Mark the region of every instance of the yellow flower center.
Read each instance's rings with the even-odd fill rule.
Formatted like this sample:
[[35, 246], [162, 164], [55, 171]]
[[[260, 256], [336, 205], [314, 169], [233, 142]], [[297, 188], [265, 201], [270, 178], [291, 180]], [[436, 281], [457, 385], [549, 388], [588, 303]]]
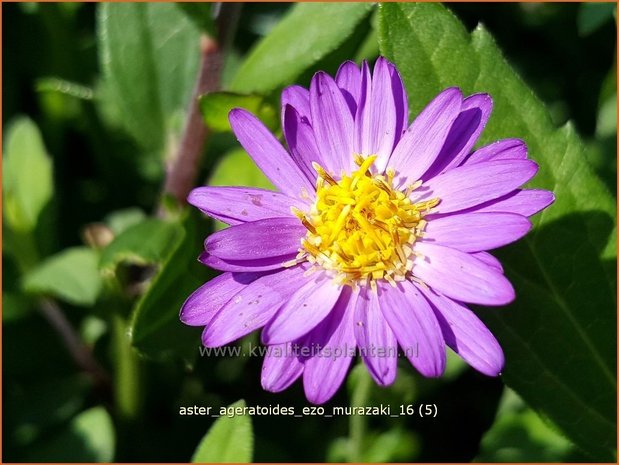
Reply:
[[413, 203], [409, 197], [411, 192], [420, 186], [422, 182], [417, 182], [404, 191], [398, 190], [393, 185], [394, 172], [389, 170], [384, 174], [372, 174], [370, 168], [377, 157], [373, 155], [366, 158], [356, 156], [355, 161], [359, 169], [337, 181], [315, 162], [314, 167], [318, 174], [316, 200], [309, 213], [293, 210], [308, 230], [302, 241], [300, 251], [294, 263], [306, 260], [315, 265], [332, 273], [338, 283], [354, 286], [368, 284], [375, 288], [375, 281], [383, 279], [393, 284], [406, 279], [413, 267], [413, 244], [421, 236], [426, 223], [423, 218], [440, 200], [434, 199]]

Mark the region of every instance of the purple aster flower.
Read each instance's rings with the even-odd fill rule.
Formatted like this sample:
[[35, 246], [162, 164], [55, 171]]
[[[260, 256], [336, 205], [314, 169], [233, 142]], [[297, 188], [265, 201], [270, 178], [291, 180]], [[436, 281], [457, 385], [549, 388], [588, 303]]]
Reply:
[[371, 73], [366, 62], [360, 68], [350, 61], [343, 64], [334, 79], [322, 71], [314, 75], [309, 90], [293, 85], [282, 92], [282, 124], [288, 152], [255, 116], [242, 109], [232, 109], [229, 118], [236, 137], [279, 192], [245, 187], [199, 187], [190, 194], [189, 202], [207, 214], [232, 226], [207, 237], [200, 262], [224, 273], [200, 287], [186, 300], [179, 317], [187, 325], [205, 326], [201, 342], [206, 346], [222, 346], [262, 327], [262, 341], [267, 347], [262, 373], [262, 387], [274, 393], [285, 389], [302, 376], [306, 396], [312, 403], [323, 403], [334, 395], [344, 378], [357, 348], [375, 382], [387, 386], [395, 380], [398, 346], [422, 376], [437, 377], [445, 370], [447, 345], [479, 372], [496, 377], [501, 371], [505, 360], [498, 342], [466, 303], [494, 306], [509, 304], [516, 296], [498, 260], [486, 252], [521, 238], [532, 228], [528, 218], [554, 202], [552, 192], [520, 188], [538, 171], [522, 140], [506, 139], [472, 150], [491, 113], [492, 101], [488, 94], [477, 94], [464, 98], [459, 88], [446, 88], [408, 125], [407, 95], [396, 67], [381, 56]]

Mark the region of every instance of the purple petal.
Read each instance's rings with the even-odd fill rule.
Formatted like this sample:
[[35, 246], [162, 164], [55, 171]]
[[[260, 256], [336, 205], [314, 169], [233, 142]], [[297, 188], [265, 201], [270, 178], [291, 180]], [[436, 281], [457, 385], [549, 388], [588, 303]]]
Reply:
[[442, 330], [447, 345], [459, 355], [470, 365], [477, 370], [489, 376], [498, 376], [502, 371], [504, 364], [504, 357], [502, 349], [494, 336], [477, 316], [465, 306], [444, 296], [440, 296], [431, 291], [422, 290], [432, 305]]
[[309, 100], [309, 90], [295, 84], [284, 89], [281, 94], [282, 122], [282, 127], [284, 127], [284, 112], [287, 105], [292, 106], [303, 120], [311, 125], [311, 114]]
[[402, 185], [413, 182], [419, 179], [435, 161], [441, 150], [452, 126], [461, 109], [462, 101], [461, 91], [457, 88], [448, 88], [432, 100], [416, 118], [397, 144], [389, 160], [388, 165], [399, 173], [398, 184]]
[[435, 176], [450, 169], [458, 166], [470, 152], [484, 128], [490, 116], [492, 110], [493, 104], [491, 97], [487, 94], [475, 94], [464, 99], [460, 113], [454, 122], [451, 128], [441, 151], [433, 167], [424, 174], [423, 179], [430, 179]]
[[527, 159], [527, 148], [525, 142], [519, 139], [503, 139], [480, 148], [471, 154], [469, 158], [463, 163], [468, 164], [481, 163], [490, 161], [516, 159]]
[[378, 297], [381, 311], [395, 335], [407, 358], [420, 373], [427, 377], [436, 377], [441, 376], [445, 369], [446, 355], [444, 342], [438, 322], [429, 304], [412, 282], [408, 281], [398, 282], [395, 288], [383, 283], [379, 284], [379, 293]]
[[305, 284], [293, 295], [283, 305], [262, 332], [262, 340], [265, 345], [277, 344], [292, 341], [306, 334], [320, 323], [331, 311], [341, 293], [341, 288], [337, 286], [322, 273], [318, 275], [308, 277]]
[[440, 203], [433, 209], [433, 213], [447, 213], [463, 210], [497, 198], [511, 192], [532, 178], [539, 168], [535, 162], [528, 160], [501, 160], [457, 167], [428, 181], [419, 189], [413, 192], [421, 194], [416, 200], [435, 198], [440, 198]]
[[263, 273], [231, 273], [227, 272], [220, 275], [212, 279], [204, 284], [190, 295], [186, 300], [183, 305], [180, 312], [180, 320], [184, 323], [191, 326], [202, 326], [208, 324], [216, 312], [232, 298], [235, 294], [254, 281], [263, 275]]
[[297, 254], [296, 252], [282, 256], [250, 260], [225, 260], [212, 255], [207, 252], [203, 252], [199, 257], [199, 261], [203, 264], [211, 268], [222, 271], [239, 272], [254, 272], [276, 270], [284, 267], [284, 263], [294, 259]]
[[188, 202], [206, 214], [225, 223], [233, 225], [270, 218], [293, 216], [289, 207], [294, 206], [300, 209], [307, 209], [307, 205], [300, 200], [292, 198], [280, 193], [263, 189], [242, 187], [215, 187], [206, 186], [193, 189], [188, 197]]
[[515, 297], [514, 289], [509, 282], [499, 271], [467, 253], [446, 247], [420, 242], [415, 244], [415, 250], [424, 256], [416, 258], [413, 270], [413, 274], [432, 288], [454, 299], [464, 302], [494, 306], [505, 305], [513, 301]]
[[517, 190], [510, 193], [495, 200], [483, 204], [474, 210], [477, 212], [509, 212], [518, 214], [529, 217], [541, 211], [553, 203], [555, 199], [554, 195], [551, 191], [532, 189], [527, 189], [523, 190]]
[[342, 172], [350, 172], [352, 165], [352, 151], [353, 119], [343, 95], [333, 79], [324, 72], [318, 72], [313, 77], [310, 88], [310, 104], [312, 115], [312, 125], [314, 129], [317, 144], [324, 162], [329, 164], [325, 167], [334, 177], [339, 177]]
[[304, 271], [302, 267], [297, 266], [264, 276], [244, 287], [230, 299], [215, 315], [205, 329], [202, 336], [202, 343], [208, 347], [216, 347], [224, 345], [241, 337], [265, 325], [273, 316], [281, 305], [304, 284], [306, 280], [303, 276]]
[[526, 217], [511, 213], [467, 213], [450, 215], [428, 221], [427, 225], [424, 231], [423, 242], [431, 243], [453, 248], [466, 252], [477, 252], [497, 248], [517, 240], [524, 236], [531, 228], [531, 223]]
[[274, 345], [267, 347], [267, 352], [264, 358], [261, 375], [261, 382], [263, 389], [274, 393], [283, 391], [295, 382], [303, 372], [304, 366], [297, 357], [290, 343]]
[[291, 157], [277, 140], [262, 123], [253, 115], [245, 110], [237, 108], [232, 110], [229, 115], [229, 121], [236, 136], [241, 144], [249, 154], [256, 164], [276, 187], [283, 193], [289, 196], [302, 198], [304, 192], [306, 194], [315, 191], [313, 184], [304, 176], [302, 171], [294, 162]]
[[298, 112], [292, 106], [286, 105], [284, 112], [284, 116], [283, 129], [288, 146], [293, 159], [297, 165], [301, 168], [308, 179], [314, 183], [317, 178], [317, 174], [311, 163], [316, 162], [322, 166], [324, 165], [317, 147], [313, 130], [310, 124], [300, 116]]
[[307, 231], [297, 217], [283, 218], [269, 218], [247, 223], [236, 225], [212, 234], [205, 240], [205, 252], [225, 260], [254, 260], [272, 257], [277, 257], [295, 253], [299, 250], [301, 242]]
[[336, 83], [341, 90], [351, 112], [351, 115], [355, 115], [357, 108], [357, 103], [359, 100], [361, 89], [361, 73], [359, 68], [353, 61], [345, 61], [338, 69], [335, 79]]
[[354, 332], [361, 356], [374, 380], [379, 384], [385, 386], [392, 384], [397, 374], [397, 341], [393, 332], [387, 323], [380, 309], [376, 294], [366, 287], [361, 289], [356, 304], [354, 319]]
[[353, 152], [367, 156], [375, 154], [385, 164], [391, 154], [396, 136], [396, 104], [393, 93], [390, 71], [387, 61], [380, 56], [375, 65], [372, 80], [369, 79], [369, 72], [363, 72], [362, 89], [362, 96], [355, 119], [355, 139], [353, 147]]
[[314, 330], [304, 338], [311, 347], [319, 348], [319, 352], [315, 354], [305, 362], [305, 370], [303, 376], [303, 383], [306, 396], [309, 401], [315, 404], [321, 404], [329, 400], [335, 393], [342, 383], [345, 377], [355, 352], [355, 339], [353, 329], [353, 320], [354, 308], [356, 299], [351, 294], [350, 287], [346, 286], [343, 290], [341, 295], [331, 312]]
[[[389, 71], [391, 79], [391, 85], [393, 96], [395, 102], [396, 116], [396, 121], [394, 149], [408, 126], [408, 99], [404, 85], [400, 75], [396, 67], [392, 63], [388, 62]], [[388, 161], [388, 158], [380, 165], [381, 171], [385, 168]]]
[[499, 260], [495, 257], [487, 252], [477, 252], [471, 254], [471, 255], [484, 263], [489, 266], [497, 270], [502, 273], [504, 271], [502, 266]]

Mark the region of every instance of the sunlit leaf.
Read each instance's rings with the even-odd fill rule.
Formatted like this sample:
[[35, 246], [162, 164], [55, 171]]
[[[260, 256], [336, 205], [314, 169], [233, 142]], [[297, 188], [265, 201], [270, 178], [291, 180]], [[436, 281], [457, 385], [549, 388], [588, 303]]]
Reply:
[[571, 126], [555, 129], [545, 108], [509, 66], [486, 30], [480, 26], [470, 35], [449, 11], [439, 4], [422, 3], [412, 4], [389, 3], [381, 5], [380, 32], [381, 51], [397, 64], [405, 82], [414, 114], [445, 86], [460, 86], [465, 93], [489, 92], [495, 101], [494, 112], [482, 138], [484, 143], [506, 137], [517, 137], [527, 141], [530, 157], [540, 164], [540, 172], [530, 185], [553, 190], [558, 200], [552, 207], [534, 219], [535, 229], [526, 239], [501, 251], [507, 275], [516, 286], [517, 299], [509, 308], [479, 309], [478, 314], [485, 319], [504, 347], [507, 360], [503, 379], [532, 406], [555, 423], [564, 433], [595, 458], [613, 461], [616, 435], [616, 365], [615, 266], [616, 256], [615, 201], [589, 167], [580, 141]]
[[29, 232], [34, 229], [41, 213], [50, 201], [53, 194], [52, 161], [46, 151], [39, 129], [29, 118], [21, 117], [13, 121], [8, 127], [5, 137], [5, 152], [3, 158], [3, 192], [4, 216], [9, 226], [18, 232]]
[[251, 52], [239, 69], [235, 78], [229, 87], [238, 92], [251, 92], [266, 93], [291, 82], [313, 64], [335, 49], [353, 32], [355, 27], [369, 12], [372, 7], [371, 3], [354, 2], [350, 3], [299, 3], [294, 5], [291, 10]]
[[[244, 463], [251, 462], [253, 453], [253, 434], [250, 416], [246, 415], [232, 415], [228, 416], [221, 416], [215, 421], [198, 446], [192, 458], [192, 463]], [[244, 408], [246, 404], [244, 400], [240, 400], [226, 408], [232, 411], [237, 408]]]
[[217, 92], [205, 95], [200, 98], [200, 108], [205, 124], [214, 131], [232, 131], [227, 117], [231, 109], [238, 107], [243, 108], [258, 116], [266, 126], [273, 130], [277, 128], [279, 124], [279, 116], [276, 109], [267, 102], [263, 97], [256, 95], [251, 95], [237, 94], [229, 92]]
[[126, 129], [145, 149], [159, 151], [163, 149], [171, 133], [178, 133], [182, 125], [178, 115], [184, 114], [196, 77], [199, 58], [199, 31], [196, 25], [178, 8], [172, 3], [102, 3], [97, 6], [97, 23], [101, 65], [106, 83], [106, 95], [117, 108]]

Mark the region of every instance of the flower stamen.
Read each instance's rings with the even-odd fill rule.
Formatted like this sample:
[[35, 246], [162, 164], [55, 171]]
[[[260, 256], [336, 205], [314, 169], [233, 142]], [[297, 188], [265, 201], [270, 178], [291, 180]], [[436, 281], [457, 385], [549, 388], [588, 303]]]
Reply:
[[409, 198], [409, 193], [421, 186], [421, 181], [411, 185], [403, 192], [394, 187], [395, 172], [388, 170], [386, 174], [372, 174], [371, 167], [378, 156], [374, 155], [365, 158], [355, 153], [354, 160], [359, 169], [349, 175], [343, 174], [338, 182], [317, 163], [312, 164], [318, 175], [316, 185], [317, 189], [316, 200], [307, 214], [295, 208], [291, 209], [308, 231], [302, 242], [296, 261], [306, 259], [314, 266], [328, 271], [339, 284], [369, 286], [375, 290], [377, 280], [383, 280], [393, 285], [411, 276], [414, 259], [413, 243], [422, 236], [427, 221], [423, 219], [439, 202], [438, 198], [416, 202]]

